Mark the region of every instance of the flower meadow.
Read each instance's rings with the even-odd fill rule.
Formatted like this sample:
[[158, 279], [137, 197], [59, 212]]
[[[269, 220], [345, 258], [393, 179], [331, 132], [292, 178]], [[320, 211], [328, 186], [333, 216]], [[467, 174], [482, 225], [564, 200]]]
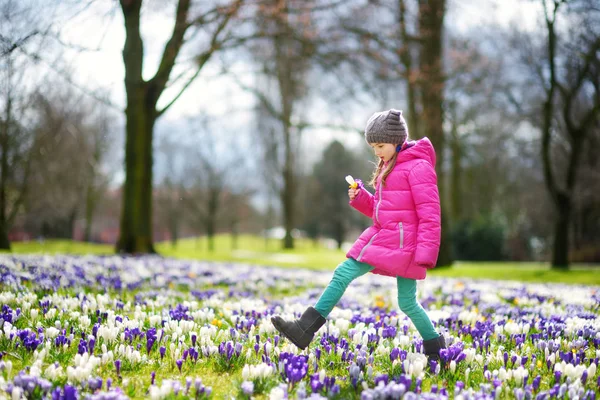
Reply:
[[450, 347], [442, 351], [440, 363], [427, 362], [418, 333], [396, 306], [396, 280], [369, 274], [353, 282], [309, 347], [303, 351], [279, 336], [269, 320], [274, 313], [286, 318], [298, 317], [307, 306], [314, 304], [333, 273], [221, 263], [167, 259], [156, 256], [131, 257], [109, 256], [17, 256], [0, 255], [0, 398], [15, 399], [185, 399], [234, 398], [247, 399], [439, 399], [596, 399], [600, 382], [597, 366], [600, 356], [600, 287], [429, 278], [419, 283], [419, 299]]

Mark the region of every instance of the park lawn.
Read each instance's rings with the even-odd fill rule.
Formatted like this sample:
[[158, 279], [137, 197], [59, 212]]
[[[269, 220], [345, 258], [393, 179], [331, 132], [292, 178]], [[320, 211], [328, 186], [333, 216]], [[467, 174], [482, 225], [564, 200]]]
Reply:
[[[42, 253], [47, 254], [77, 254], [75, 255], [88, 254], [98, 255], [105, 254], [114, 254], [114, 246], [105, 244], [90, 243], [59, 239], [52, 239], [50, 240], [40, 240], [21, 242], [12, 242], [11, 246], [13, 254], [38, 254]], [[0, 254], [7, 254], [7, 252], [0, 250]]]
[[[199, 259], [220, 262], [240, 262], [260, 265], [282, 267], [297, 267], [318, 270], [332, 270], [345, 259], [345, 254], [342, 250], [325, 248], [305, 239], [296, 240], [296, 248], [292, 250], [281, 250], [280, 241], [274, 239], [266, 240], [258, 236], [240, 235], [234, 251], [231, 235], [217, 235], [214, 240], [214, 251], [208, 251], [206, 238], [181, 239], [174, 248], [169, 242], [156, 243], [156, 249], [162, 256], [184, 259]], [[438, 268], [430, 271], [428, 275], [439, 277], [503, 280], [526, 282], [551, 282], [571, 284], [600, 285], [600, 265], [573, 265], [569, 271], [552, 270], [547, 263], [491, 262], [471, 262], [457, 261], [452, 268]], [[114, 246], [110, 245], [78, 242], [66, 240], [47, 240], [43, 241], [19, 242], [12, 243], [13, 254], [37, 254], [41, 253], [54, 254], [114, 254]]]
[[551, 269], [548, 263], [512, 262], [474, 262], [456, 261], [452, 268], [441, 268], [435, 269], [429, 272], [429, 276], [459, 278], [485, 279], [527, 282], [546, 282], [572, 284], [600, 285], [600, 265], [591, 265], [581, 266], [574, 264], [569, 271], [560, 271]]

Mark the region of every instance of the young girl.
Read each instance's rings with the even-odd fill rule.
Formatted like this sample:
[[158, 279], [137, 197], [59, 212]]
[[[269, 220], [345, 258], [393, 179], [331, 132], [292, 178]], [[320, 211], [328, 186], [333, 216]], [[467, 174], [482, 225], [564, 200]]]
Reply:
[[306, 348], [352, 281], [368, 272], [396, 277], [399, 307], [411, 320], [423, 338], [424, 350], [429, 359], [439, 360], [439, 350], [446, 347], [444, 339], [434, 328], [425, 311], [416, 299], [416, 281], [426, 278], [426, 271], [436, 265], [440, 243], [441, 227], [440, 205], [435, 168], [436, 155], [431, 142], [426, 138], [415, 141], [408, 141], [408, 128], [400, 110], [390, 110], [376, 113], [368, 120], [365, 131], [365, 139], [373, 149], [379, 161], [370, 183], [375, 189], [375, 196], [367, 191], [358, 179], [358, 188], [349, 188], [350, 205], [373, 220], [373, 224], [362, 233], [347, 254], [347, 259], [337, 267], [331, 281], [313, 308], [309, 307], [298, 320], [286, 321], [277, 315], [270, 319], [279, 332], [301, 349]]

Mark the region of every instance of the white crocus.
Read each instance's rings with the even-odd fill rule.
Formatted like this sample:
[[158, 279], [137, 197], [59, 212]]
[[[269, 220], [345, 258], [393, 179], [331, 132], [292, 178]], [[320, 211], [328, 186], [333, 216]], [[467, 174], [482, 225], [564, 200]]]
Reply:
[[22, 393], [22, 389], [19, 387], [17, 386], [13, 387], [13, 388], [11, 396], [12, 400], [19, 400], [23, 397], [21, 397]]
[[464, 352], [466, 356], [465, 361], [467, 364], [471, 364], [473, 361], [475, 357], [476, 353], [476, 349], [472, 348], [466, 348], [468, 349], [464, 349], [463, 353]]
[[89, 353], [84, 353], [83, 355], [77, 354], [74, 359], [75, 366], [71, 366], [67, 367], [67, 377], [70, 382], [75, 383], [80, 383], [88, 379], [93, 373], [95, 369], [100, 363], [100, 359], [94, 356], [90, 356]]
[[57, 311], [57, 309], [53, 308], [49, 310], [48, 311], [45, 315], [45, 319], [48, 320], [54, 319], [56, 315]]
[[452, 360], [450, 363], [450, 371], [454, 374], [456, 370], [457, 365], [455, 360]]
[[[501, 381], [505, 381], [507, 377], [507, 372], [502, 366], [498, 372], [498, 377]], [[496, 372], [495, 370], [494, 372]]]
[[596, 373], [597, 367], [595, 363], [592, 363], [588, 368], [588, 377], [595, 377]]
[[60, 330], [54, 327], [50, 327], [46, 329], [46, 337], [52, 339], [56, 338], [60, 332]]
[[59, 364], [58, 367], [53, 363], [48, 366], [44, 373], [44, 377], [50, 380], [56, 380], [63, 377], [64, 373], [61, 366]]

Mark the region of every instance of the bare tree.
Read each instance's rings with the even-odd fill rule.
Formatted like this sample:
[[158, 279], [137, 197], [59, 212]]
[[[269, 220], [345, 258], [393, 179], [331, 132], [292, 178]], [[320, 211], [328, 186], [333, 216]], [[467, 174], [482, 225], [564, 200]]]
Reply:
[[170, 234], [170, 240], [173, 247], [176, 247], [179, 236], [185, 221], [185, 211], [183, 205], [183, 200], [185, 193], [186, 178], [185, 166], [182, 161], [182, 153], [185, 153], [185, 149], [182, 145], [178, 145], [176, 141], [170, 138], [163, 138], [157, 150], [158, 156], [163, 158], [164, 162], [161, 169], [164, 174], [159, 180], [156, 195], [156, 201], [158, 208], [156, 211], [159, 223], [166, 226]]
[[[26, 203], [28, 226], [33, 230], [45, 235], [72, 238], [76, 219], [81, 216], [85, 218], [84, 238], [89, 240], [96, 206], [103, 195], [109, 180], [105, 166], [106, 156], [110, 149], [110, 132], [108, 132], [108, 116], [102, 112], [102, 107], [92, 102], [83, 94], [75, 95], [71, 87], [64, 87], [60, 90], [44, 90], [40, 87], [40, 92], [34, 97], [35, 101], [36, 120], [33, 129], [37, 137], [36, 154], [32, 162], [31, 178], [28, 183], [29, 189], [32, 193], [43, 193], [43, 196], [30, 196]], [[58, 87], [51, 83], [48, 87]]]
[[2, 60], [3, 67], [2, 82], [3, 111], [0, 120], [0, 249], [10, 249], [8, 233], [25, 200], [31, 171], [31, 162], [37, 146], [37, 134], [25, 125], [23, 119], [27, 112], [28, 101], [24, 97], [24, 93], [18, 93], [17, 83], [23, 70], [15, 69], [13, 57], [7, 54]]
[[[560, 46], [556, 25], [560, 7], [565, 1], [554, 0], [550, 10], [546, 1], [542, 1], [547, 31], [547, 63], [549, 71], [548, 77], [542, 76], [546, 94], [543, 109], [542, 140], [542, 156], [546, 186], [555, 205], [557, 214], [552, 257], [552, 268], [567, 269], [569, 265], [569, 234], [573, 204], [573, 199], [583, 146], [590, 133], [597, 123], [600, 113], [600, 59], [598, 55], [600, 48], [600, 37], [593, 27], [583, 35], [574, 38], [577, 47], [576, 52], [581, 55], [575, 58], [569, 54], [559, 55], [559, 51], [569, 51], [568, 46]], [[566, 135], [570, 149], [566, 157], [566, 168], [563, 175], [555, 170], [557, 156], [552, 150], [552, 139], [556, 131], [562, 131]], [[587, 100], [582, 99], [582, 94], [591, 89], [595, 92]], [[560, 59], [567, 75], [561, 77], [558, 64]], [[556, 110], [561, 118], [557, 118]]]
[[444, 19], [446, 11], [446, 0], [427, 0], [419, 2], [419, 35], [421, 42], [419, 54], [419, 82], [422, 112], [421, 119], [423, 123], [422, 132], [425, 136], [429, 137], [436, 150], [437, 161], [436, 170], [440, 184], [440, 197], [442, 201], [442, 241], [437, 266], [449, 266], [453, 263], [449, 230], [449, 223], [446, 213], [448, 207], [445, 200], [446, 196], [444, 165], [444, 155], [446, 143], [443, 126], [444, 122], [444, 116], [443, 112], [445, 76], [443, 63]]
[[112, 144], [114, 143], [114, 125], [111, 110], [106, 106], [102, 104], [95, 104], [94, 111], [90, 112], [91, 120], [85, 125], [82, 139], [83, 143], [83, 151], [86, 156], [87, 162], [85, 185], [85, 206], [84, 217], [85, 221], [84, 236], [85, 241], [92, 241], [92, 228], [98, 204], [109, 185], [113, 172], [108, 165], [111, 161], [109, 156], [114, 148]]
[[24, 84], [31, 70], [28, 63], [22, 58], [22, 50], [31, 45], [32, 40], [38, 33], [32, 10], [16, 1], [11, 0], [2, 3], [0, 9], [0, 158], [0, 249], [10, 249], [8, 233], [24, 203], [31, 171], [31, 162], [36, 149], [37, 136], [31, 128], [31, 114], [29, 110], [31, 103], [31, 87]]
[[192, 227], [206, 234], [208, 241], [208, 251], [214, 251], [214, 238], [219, 228], [224, 229], [230, 229], [235, 237], [239, 218], [238, 213], [241, 206], [240, 202], [249, 189], [250, 175], [248, 161], [245, 156], [244, 144], [237, 135], [228, 134], [236, 128], [223, 126], [205, 117], [191, 121], [189, 140], [183, 143], [184, 147], [180, 153], [184, 156], [182, 197], [188, 219]]
[[[278, 173], [274, 183], [281, 201], [285, 233], [283, 248], [294, 248], [294, 240], [291, 232], [295, 228], [296, 196], [296, 155], [299, 148], [302, 126], [293, 123], [293, 117], [298, 118], [298, 103], [305, 96], [306, 88], [305, 78], [310, 65], [311, 42], [308, 37], [311, 33], [311, 23], [313, 3], [285, 0], [270, 0], [263, 3], [258, 19], [263, 31], [264, 41], [256, 45], [255, 57], [265, 75], [260, 80], [269, 82], [261, 88], [245, 88], [252, 91], [259, 100], [259, 118], [269, 118], [276, 123], [268, 124], [261, 122], [263, 126], [258, 134], [262, 142], [267, 161]], [[264, 88], [271, 88], [273, 92], [265, 92]]]
[[[344, 23], [344, 29], [356, 37], [363, 46], [358, 51], [368, 62], [375, 71], [375, 78], [389, 87], [394, 87], [394, 83], [405, 82], [410, 135], [417, 138], [427, 135], [435, 147], [438, 160], [436, 165], [442, 202], [442, 242], [437, 266], [447, 266], [452, 264], [451, 241], [449, 234], [449, 220], [446, 214], [448, 210], [444, 185], [444, 154], [446, 146], [444, 131], [444, 101], [446, 74], [444, 67], [444, 20], [446, 13], [446, 0], [428, 0], [413, 2], [399, 0], [394, 4], [383, 2], [375, 2], [379, 7], [375, 11], [363, 10], [365, 17], [360, 19], [352, 18]], [[413, 13], [409, 13], [409, 2], [416, 9]], [[377, 20], [376, 24], [372, 23], [368, 16]], [[415, 23], [410, 24], [411, 16]], [[395, 16], [390, 20], [389, 15]], [[402, 86], [395, 90], [400, 91]]]
[[[116, 248], [119, 252], [134, 253], [154, 252], [152, 236], [152, 197], [153, 133], [156, 120], [166, 112], [197, 77], [206, 64], [216, 52], [231, 44], [234, 39], [227, 27], [242, 5], [243, 0], [233, 0], [225, 5], [218, 5], [211, 9], [203, 9], [200, 5], [193, 10], [191, 0], [178, 0], [173, 31], [164, 49], [157, 71], [153, 77], [146, 80], [142, 75], [144, 64], [144, 44], [140, 31], [143, 0], [119, 0], [124, 19], [126, 36], [123, 52], [123, 59], [125, 67], [125, 87], [127, 95], [126, 120], [125, 169], [126, 174], [121, 218], [120, 235]], [[184, 44], [200, 32], [209, 32], [206, 48], [195, 55], [196, 66], [192, 71], [176, 77], [171, 76], [178, 57]], [[179, 92], [163, 107], [159, 109], [157, 105], [165, 89], [180, 79], [187, 79], [181, 86]], [[197, 16], [192, 15], [192, 11], [199, 11]]]

